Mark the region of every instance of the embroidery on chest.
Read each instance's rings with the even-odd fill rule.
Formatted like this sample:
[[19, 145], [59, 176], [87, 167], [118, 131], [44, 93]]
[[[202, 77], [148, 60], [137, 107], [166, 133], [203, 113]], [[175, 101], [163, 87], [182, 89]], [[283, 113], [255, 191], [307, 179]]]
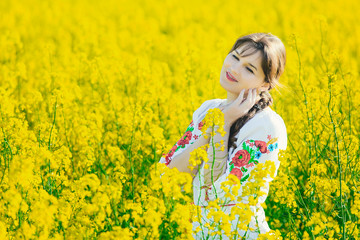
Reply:
[[[168, 165], [170, 163], [175, 152], [182, 148], [186, 148], [184, 147], [189, 144], [193, 144], [195, 140], [199, 138], [202, 134], [197, 135], [192, 132], [195, 130], [193, 119], [190, 124], [186, 130], [184, 134], [177, 143], [174, 144], [174, 145], [167, 154], [163, 154], [164, 158], [165, 156], [166, 163], [164, 164]], [[201, 129], [204, 124], [204, 122], [202, 121], [197, 125], [198, 130], [202, 130]]]
[[277, 143], [278, 138], [272, 138], [271, 135], [268, 135], [268, 140], [270, 141], [265, 142], [265, 141], [249, 139], [242, 143], [242, 149], [237, 151], [234, 156], [228, 164], [229, 169], [230, 173], [236, 176], [240, 179], [241, 183], [245, 181], [249, 178], [250, 174], [246, 174], [251, 167], [253, 167], [259, 163], [258, 159], [264, 154], [268, 154], [278, 148], [278, 141]]

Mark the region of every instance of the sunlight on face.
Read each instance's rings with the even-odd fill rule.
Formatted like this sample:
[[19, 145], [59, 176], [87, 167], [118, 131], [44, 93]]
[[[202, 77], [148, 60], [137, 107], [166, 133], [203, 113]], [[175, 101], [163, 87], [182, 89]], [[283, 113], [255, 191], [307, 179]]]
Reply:
[[[222, 87], [230, 93], [236, 95], [240, 93], [242, 89], [258, 88], [260, 91], [264, 91], [268, 89], [268, 85], [264, 81], [265, 75], [261, 66], [262, 56], [260, 50], [256, 51], [252, 56], [242, 57], [239, 55], [246, 44], [244, 44], [227, 55], [224, 61], [220, 76], [220, 83]], [[244, 55], [252, 51], [252, 49], [248, 49], [244, 54]]]

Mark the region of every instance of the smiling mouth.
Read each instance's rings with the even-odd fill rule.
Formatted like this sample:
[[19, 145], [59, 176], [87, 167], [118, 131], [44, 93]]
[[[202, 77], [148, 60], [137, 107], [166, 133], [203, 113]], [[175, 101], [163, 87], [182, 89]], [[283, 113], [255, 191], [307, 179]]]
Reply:
[[230, 81], [237, 82], [237, 80], [233, 78], [230, 74], [231, 73], [226, 72], [226, 76]]

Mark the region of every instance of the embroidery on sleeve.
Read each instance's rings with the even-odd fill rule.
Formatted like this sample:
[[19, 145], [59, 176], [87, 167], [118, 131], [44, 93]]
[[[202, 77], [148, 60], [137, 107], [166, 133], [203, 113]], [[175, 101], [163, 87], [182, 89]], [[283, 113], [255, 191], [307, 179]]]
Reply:
[[278, 138], [271, 138], [271, 135], [268, 135], [269, 142], [258, 140], [248, 140], [243, 142], [242, 149], [237, 151], [229, 164], [230, 169], [230, 173], [236, 176], [240, 179], [241, 183], [245, 181], [249, 178], [250, 174], [246, 174], [249, 168], [259, 163], [258, 160], [263, 154], [266, 154], [271, 152], [278, 148], [278, 141], [277, 143]]
[[[181, 148], [186, 148], [184, 147], [188, 144], [193, 144], [194, 142], [195, 141], [189, 142], [193, 139], [195, 140], [199, 138], [202, 134], [196, 135], [197, 134], [193, 134], [194, 128], [195, 130], [194, 126], [193, 119], [190, 124], [186, 130], [184, 134], [180, 139], [170, 150], [167, 154], [163, 154], [163, 158], [164, 156], [166, 161], [165, 164], [167, 167], [170, 163], [175, 152], [176, 152]], [[198, 129], [201, 130], [201, 129], [204, 124], [204, 123], [202, 120], [198, 125]]]
[[209, 201], [210, 199], [208, 193], [210, 189], [211, 191], [212, 187], [213, 186], [203, 186], [199, 189], [205, 189], [205, 201]]

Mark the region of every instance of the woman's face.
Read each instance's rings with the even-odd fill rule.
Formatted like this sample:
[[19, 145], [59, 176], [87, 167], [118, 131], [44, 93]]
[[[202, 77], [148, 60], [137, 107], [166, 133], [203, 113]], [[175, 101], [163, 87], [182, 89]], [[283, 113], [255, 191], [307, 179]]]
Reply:
[[[223, 66], [221, 70], [220, 79], [220, 83], [223, 88], [234, 95], [238, 95], [242, 89], [246, 89], [246, 96], [247, 94], [247, 89], [254, 88], [259, 88], [258, 94], [261, 91], [266, 91], [270, 85], [264, 82], [265, 76], [261, 66], [262, 56], [259, 50], [250, 56], [244, 57], [240, 57], [241, 49], [246, 46], [243, 45], [233, 51], [226, 56]], [[244, 54], [245, 55], [249, 51], [253, 51], [252, 49], [248, 49]]]

